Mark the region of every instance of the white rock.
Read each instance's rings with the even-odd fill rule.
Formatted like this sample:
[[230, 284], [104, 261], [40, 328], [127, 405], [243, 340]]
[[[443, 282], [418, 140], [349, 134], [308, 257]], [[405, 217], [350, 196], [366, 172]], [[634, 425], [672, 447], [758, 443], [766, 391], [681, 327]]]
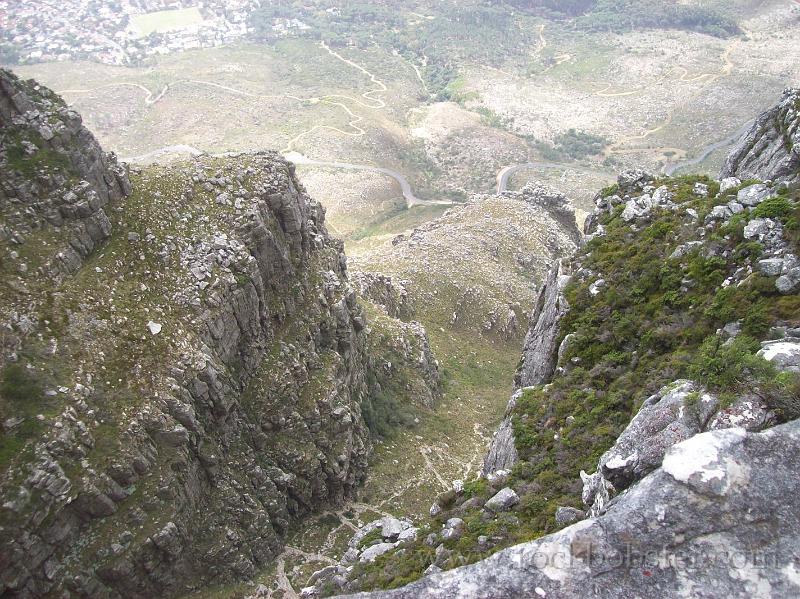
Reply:
[[589, 289], [589, 293], [593, 296], [597, 296], [605, 285], [606, 284], [605, 280], [601, 278], [596, 281], [590, 285]]
[[384, 539], [391, 539], [395, 538], [404, 530], [410, 526], [408, 523], [405, 523], [398, 519], [393, 517], [386, 517], [382, 519], [381, 534]]
[[735, 177], [729, 177], [721, 180], [720, 183], [720, 193], [723, 193], [729, 190], [737, 187], [741, 185], [741, 180]]
[[762, 343], [762, 348], [758, 353], [758, 355], [771, 362], [780, 370], [795, 372], [800, 372], [800, 340], [776, 340]]
[[411, 527], [402, 531], [398, 536], [398, 542], [409, 542], [417, 539], [419, 529], [415, 527]]
[[485, 503], [486, 508], [494, 512], [506, 511], [508, 510], [519, 502], [519, 497], [513, 489], [506, 487], [496, 494]]
[[757, 238], [769, 232], [769, 220], [761, 218], [756, 218], [747, 223], [747, 224], [744, 228], [743, 234], [746, 239], [750, 239]]
[[395, 548], [395, 543], [380, 543], [369, 547], [362, 553], [359, 559], [359, 563], [371, 563], [378, 557]]
[[755, 207], [756, 206], [765, 200], [775, 196], [774, 192], [765, 185], [763, 184], [755, 184], [742, 189], [738, 193], [737, 198], [738, 202], [744, 206], [751, 207]]
[[162, 324], [154, 322], [155, 321], [148, 321], [147, 326], [152, 335], [156, 335], [160, 333], [162, 330]]

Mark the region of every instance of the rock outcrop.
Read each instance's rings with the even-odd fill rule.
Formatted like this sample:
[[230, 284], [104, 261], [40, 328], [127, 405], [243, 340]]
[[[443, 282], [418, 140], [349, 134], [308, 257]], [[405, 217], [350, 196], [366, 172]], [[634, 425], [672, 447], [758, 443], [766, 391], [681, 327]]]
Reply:
[[[2, 116], [4, 146], [1, 209], [10, 234], [0, 239], [0, 280], [3, 331], [20, 331], [16, 345], [3, 347], [4, 370], [0, 370], [0, 420], [3, 424], [0, 485], [0, 594], [24, 598], [46, 596], [169, 597], [224, 581], [248, 579], [275, 556], [292, 521], [323, 506], [343, 502], [364, 478], [371, 441], [362, 410], [377, 391], [371, 371], [382, 368], [388, 357], [370, 353], [367, 318], [349, 281], [342, 244], [328, 235], [321, 206], [306, 194], [291, 165], [274, 152], [210, 158], [132, 173], [133, 192], [124, 173], [51, 91], [2, 73]], [[408, 352], [407, 369], [423, 363], [420, 385], [438, 385], [438, 370], [421, 326], [397, 322], [393, 348]], [[59, 262], [63, 239], [81, 259]], [[46, 273], [60, 263], [71, 265], [54, 282]], [[110, 224], [94, 236], [92, 218]]]
[[736, 177], [742, 180], [753, 178], [772, 181], [778, 183], [796, 184], [800, 182], [800, 123], [800, 89], [791, 89], [786, 91], [782, 100], [778, 105], [760, 115], [750, 129], [743, 136], [728, 156], [720, 174], [720, 178]]
[[796, 473], [800, 465], [800, 422], [796, 421], [756, 434], [736, 428], [704, 433], [677, 444], [667, 452], [662, 466], [618, 498], [600, 518], [581, 521], [557, 533], [504, 550], [478, 563], [431, 576], [397, 590], [358, 594], [351, 597], [389, 599], [530, 597], [567, 598], [586, 596], [614, 597], [653, 596], [669, 598], [696, 596], [712, 591], [714, 596], [739, 597], [789, 597], [800, 593], [800, 577], [796, 557], [800, 548], [795, 530], [800, 524], [800, 496], [797, 492]]
[[406, 321], [413, 317], [414, 310], [408, 289], [410, 281], [398, 280], [393, 277], [378, 273], [358, 272], [352, 272], [351, 279], [353, 284], [360, 296], [368, 300], [383, 310], [388, 316]]
[[[547, 383], [556, 369], [559, 330], [558, 323], [568, 308], [568, 304], [562, 292], [570, 277], [565, 271], [565, 266], [559, 260], [551, 268], [538, 294], [529, 319], [529, 327], [524, 344], [521, 362], [515, 377], [515, 385], [519, 388]], [[512, 419], [511, 415], [520, 394], [516, 392], [509, 401], [503, 421], [495, 433], [484, 461], [483, 470], [484, 476], [500, 470], [510, 469], [518, 459], [514, 438]]]
[[48, 225], [62, 230], [64, 240], [52, 250], [47, 268], [40, 274], [57, 278], [75, 272], [96, 246], [109, 237], [112, 225], [104, 208], [130, 194], [130, 185], [126, 171], [118, 164], [114, 155], [103, 152], [93, 135], [83, 126], [80, 115], [69, 109], [59, 96], [32, 81], [21, 81], [8, 71], [0, 70], [0, 126], [4, 133], [0, 147], [0, 201], [4, 222], [0, 229], [0, 240], [22, 246], [31, 232]]
[[546, 383], [552, 376], [556, 368], [559, 330], [559, 322], [569, 307], [562, 291], [571, 278], [564, 264], [558, 262], [551, 269], [540, 291], [529, 320], [529, 327], [523, 347], [521, 363], [515, 376], [516, 387], [526, 387]]
[[[112, 154], [106, 154], [82, 123], [81, 117], [67, 107], [59, 96], [32, 81], [22, 81], [8, 71], [0, 69], [0, 225], [0, 244], [8, 248], [4, 268], [23, 277], [34, 276], [60, 281], [76, 272], [93, 251], [111, 235], [113, 225], [108, 212], [109, 207], [127, 196], [131, 188], [127, 173]], [[20, 341], [32, 331], [35, 317], [30, 309], [40, 298], [28, 298], [18, 303], [12, 300], [10, 289], [0, 292], [0, 321], [10, 325], [0, 340], [0, 367], [4, 362], [4, 354], [13, 354], [19, 347]]]

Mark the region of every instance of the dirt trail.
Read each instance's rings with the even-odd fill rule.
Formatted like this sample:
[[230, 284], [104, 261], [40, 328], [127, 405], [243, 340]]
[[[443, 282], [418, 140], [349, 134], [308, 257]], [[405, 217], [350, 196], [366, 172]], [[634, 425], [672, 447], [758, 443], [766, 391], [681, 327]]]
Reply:
[[152, 105], [159, 101], [166, 93], [170, 85], [165, 86], [157, 96], [153, 97], [153, 92], [146, 87], [138, 83], [122, 82], [120, 83], [111, 83], [88, 89], [66, 89], [57, 91], [58, 95], [69, 94], [80, 94], [91, 93], [97, 90], [110, 88], [113, 87], [131, 87], [139, 89], [147, 94], [144, 99], [145, 105]]
[[[373, 95], [385, 93], [389, 89], [382, 80], [361, 65], [342, 56], [322, 41], [319, 46], [332, 56], [366, 75], [376, 87], [361, 94], [360, 98], [341, 94], [330, 94], [319, 97], [301, 97], [289, 94], [274, 95], [253, 93], [243, 89], [214, 82], [194, 79], [180, 79], [166, 85], [158, 95], [154, 97], [153, 92], [141, 84], [128, 82], [111, 83], [89, 89], [70, 89], [60, 90], [58, 94], [83, 94], [106, 88], [122, 86], [138, 88], [147, 94], [144, 101], [147, 106], [154, 105], [166, 95], [169, 90], [180, 85], [194, 85], [210, 87], [249, 98], [262, 99], [289, 99], [302, 103], [325, 103], [342, 109], [350, 119], [348, 125], [355, 131], [345, 131], [333, 125], [316, 125], [290, 139], [282, 152], [292, 152], [297, 142], [310, 133], [322, 129], [329, 130], [345, 136], [358, 137], [365, 135], [366, 131], [358, 124], [365, 120], [363, 116], [355, 114], [347, 105], [334, 99], [343, 99], [365, 108], [378, 110], [386, 107], [386, 102]], [[154, 155], [163, 150], [157, 150], [149, 154]]]
[[[623, 149], [623, 147], [631, 142], [643, 140], [671, 125], [678, 106], [674, 105], [668, 112], [664, 121], [658, 125], [639, 134], [626, 137], [606, 147], [602, 156], [607, 157], [613, 154], [618, 154], [645, 151], [664, 153], [669, 152], [685, 157], [687, 151], [679, 148], [664, 147], [648, 148], [635, 148]], [[688, 77], [689, 71], [684, 67], [677, 65], [673, 68], [683, 72], [673, 81], [688, 83], [703, 81], [705, 86], [731, 74], [736, 65], [731, 58], [732, 52], [739, 46], [742, 40], [738, 38], [729, 44], [721, 56], [722, 67], [716, 72], [701, 73], [692, 77]], [[604, 92], [611, 87], [609, 86], [594, 94], [603, 97], [610, 97], [637, 94], [646, 88], [631, 91], [609, 94]], [[715, 142], [700, 151], [701, 155], [708, 156], [719, 142]], [[669, 82], [669, 78], [662, 78], [652, 85], [657, 85], [663, 82]], [[680, 162], [675, 162], [675, 170], [684, 165]], [[750, 39], [750, 33], [745, 30], [745, 39]], [[706, 153], [708, 147], [712, 149]]]

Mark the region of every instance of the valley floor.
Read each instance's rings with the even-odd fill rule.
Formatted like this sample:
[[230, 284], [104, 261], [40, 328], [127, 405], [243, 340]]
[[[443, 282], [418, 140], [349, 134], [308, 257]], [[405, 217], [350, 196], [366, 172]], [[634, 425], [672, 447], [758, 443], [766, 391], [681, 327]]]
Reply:
[[512, 378], [519, 356], [519, 340], [506, 343], [476, 340], [473, 335], [440, 330], [420, 317], [428, 331], [432, 348], [448, 377], [444, 396], [432, 411], [418, 413], [418, 422], [409, 428], [403, 428], [376, 445], [368, 479], [355, 500], [306, 521], [290, 535], [285, 549], [272, 568], [260, 574], [252, 584], [219, 587], [189, 596], [207, 599], [238, 597], [254, 593], [261, 585], [259, 597], [286, 599], [297, 597], [313, 572], [338, 561], [346, 550], [348, 542], [358, 527], [377, 518], [388, 515], [419, 520], [427, 512], [435, 495], [450, 488], [454, 480], [466, 480], [480, 470], [488, 443], [501, 418], [512, 387]]

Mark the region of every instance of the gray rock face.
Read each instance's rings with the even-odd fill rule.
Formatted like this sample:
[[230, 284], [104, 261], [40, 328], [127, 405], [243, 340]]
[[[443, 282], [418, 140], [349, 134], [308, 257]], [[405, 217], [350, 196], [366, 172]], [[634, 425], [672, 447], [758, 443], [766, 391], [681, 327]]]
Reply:
[[606, 479], [610, 481], [617, 491], [624, 490], [630, 484], [659, 466], [667, 449], [675, 444], [688, 438], [703, 430], [719, 405], [716, 398], [704, 392], [691, 381], [677, 381], [646, 400], [636, 415], [611, 449], [602, 456], [599, 462], [599, 470]]
[[388, 316], [406, 321], [412, 318], [413, 312], [410, 295], [408, 291], [409, 282], [382, 274], [359, 272], [352, 272], [351, 279], [358, 294], [384, 310]]
[[571, 278], [565, 271], [563, 265], [560, 261], [549, 272], [538, 295], [529, 320], [529, 329], [524, 343], [521, 364], [515, 376], [516, 387], [534, 386], [548, 382], [555, 370], [558, 350], [557, 338], [559, 333], [558, 323], [569, 308], [562, 291]]
[[757, 434], [734, 429], [702, 433], [674, 446], [667, 452], [662, 466], [617, 498], [600, 518], [581, 521], [557, 533], [501, 551], [481, 562], [430, 576], [400, 589], [353, 595], [360, 598], [391, 599], [531, 597], [568, 598], [587, 596], [608, 597], [650, 597], [678, 598], [701, 596], [713, 588], [713, 595], [738, 598], [796, 596], [800, 590], [796, 556], [800, 548], [796, 531], [800, 523], [800, 495], [797, 491], [796, 473], [800, 467], [800, 422], [796, 421]]
[[110, 235], [112, 226], [104, 209], [107, 204], [119, 201], [130, 193], [131, 189], [126, 170], [117, 164], [115, 155], [105, 153], [90, 132], [83, 126], [80, 115], [68, 109], [59, 96], [32, 81], [22, 81], [6, 70], [0, 69], [0, 127], [9, 136], [3, 140], [4, 159], [0, 159], [0, 209], [13, 238], [22, 241], [33, 231], [42, 227], [66, 227], [70, 234], [68, 243], [54, 250], [49, 264], [41, 275], [60, 278], [76, 272], [84, 260]]
[[[342, 244], [327, 234], [322, 207], [307, 195], [290, 164], [271, 151], [221, 160], [202, 158], [141, 175], [144, 182], [169, 180], [170, 188], [142, 185], [140, 205], [133, 207], [121, 201], [112, 207], [125, 217], [144, 204], [170, 224], [168, 236], [164, 230], [112, 230], [103, 208], [130, 191], [127, 182], [59, 98], [32, 83], [23, 84], [0, 73], [0, 118], [4, 127], [30, 128], [45, 114], [63, 119], [35, 162], [43, 177], [30, 176], [28, 163], [2, 164], [0, 222], [12, 224], [14, 238], [41, 224], [50, 205], [59, 207], [61, 231], [77, 235], [70, 247], [90, 251], [93, 241], [112, 234], [122, 247], [119, 274], [87, 269], [80, 260], [69, 263], [111, 289], [121, 280], [139, 290], [151, 289], [129, 313], [146, 316], [126, 330], [124, 317], [112, 323], [96, 304], [80, 305], [69, 318], [67, 340], [114, 350], [121, 341], [116, 327], [125, 330], [125, 348], [150, 360], [145, 367], [131, 363], [120, 369], [117, 384], [108, 380], [102, 356], [76, 364], [64, 361], [66, 383], [48, 398], [62, 406], [26, 444], [28, 451], [12, 457], [0, 486], [0, 594], [24, 599], [44, 596], [171, 597], [194, 587], [249, 578], [278, 554], [291, 522], [323, 507], [343, 502], [364, 479], [371, 442], [361, 408], [378, 392], [368, 373], [385, 361], [385, 355], [370, 355], [367, 322], [349, 281]], [[414, 329], [414, 340], [398, 339], [415, 350], [410, 366], [435, 363], [419, 325], [399, 322], [397, 338]], [[14, 317], [15, 328], [32, 336], [39, 323], [24, 314]], [[84, 179], [54, 200], [46, 194], [76, 175]], [[164, 259], [165, 267], [128, 269], [146, 253], [150, 260]], [[80, 275], [65, 281], [85, 297]], [[51, 279], [32, 272], [45, 292]], [[125, 392], [125, 406], [117, 415], [118, 391]], [[19, 244], [10, 238], [0, 235], [0, 243]], [[20, 284], [23, 305], [31, 301]], [[0, 308], [5, 331], [6, 302]]]
[[727, 158], [719, 178], [736, 177], [742, 180], [753, 178], [791, 184], [800, 181], [800, 90], [792, 89], [786, 91], [781, 102], [758, 117], [750, 129], [739, 141]]
[[514, 394], [507, 405], [506, 410], [505, 417], [498, 429], [494, 434], [490, 447], [485, 458], [482, 472], [486, 477], [497, 471], [508, 470], [518, 461], [519, 457], [515, 445], [513, 427], [511, 416], [513, 410], [519, 397], [519, 392]]
[[[529, 319], [529, 328], [524, 345], [521, 364], [515, 376], [515, 385], [519, 388], [545, 383], [552, 377], [556, 367], [558, 356], [557, 338], [559, 333], [558, 324], [569, 307], [562, 292], [570, 277], [564, 271], [560, 262], [551, 268], [539, 292], [532, 312]], [[483, 465], [483, 474], [487, 475], [499, 470], [509, 470], [518, 459], [514, 441], [511, 414], [516, 402], [517, 394], [509, 401], [504, 419], [494, 436]]]
[[[68, 108], [59, 96], [32, 81], [22, 81], [8, 71], [0, 69], [0, 244], [10, 246], [14, 269], [26, 277], [33, 277], [60, 282], [77, 272], [86, 259], [112, 234], [112, 224], [107, 214], [109, 206], [118, 203], [130, 193], [130, 184], [126, 170], [118, 164], [114, 155], [104, 153], [92, 134], [82, 125], [80, 116]], [[0, 343], [0, 367], [4, 356], [15, 351], [28, 332], [17, 326], [16, 331], [6, 334]], [[15, 312], [29, 310], [31, 302], [29, 298], [19, 306], [5, 304], [0, 307], [0, 324], [16, 319]], [[53, 238], [46, 247], [31, 248], [43, 235]], [[19, 254], [38, 257], [23, 258]]]

